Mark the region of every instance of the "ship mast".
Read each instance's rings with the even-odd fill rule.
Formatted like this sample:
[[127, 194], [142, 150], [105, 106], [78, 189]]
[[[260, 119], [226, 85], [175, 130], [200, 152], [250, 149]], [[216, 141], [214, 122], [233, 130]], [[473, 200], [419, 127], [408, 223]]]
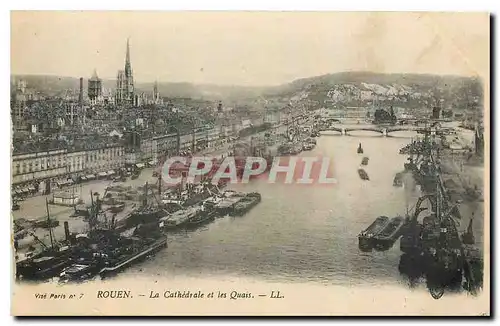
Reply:
[[51, 245], [51, 248], [54, 248], [54, 237], [53, 235], [51, 223], [49, 210], [47, 196], [46, 199], [46, 205], [47, 217], [47, 221], [49, 232], [50, 241]]

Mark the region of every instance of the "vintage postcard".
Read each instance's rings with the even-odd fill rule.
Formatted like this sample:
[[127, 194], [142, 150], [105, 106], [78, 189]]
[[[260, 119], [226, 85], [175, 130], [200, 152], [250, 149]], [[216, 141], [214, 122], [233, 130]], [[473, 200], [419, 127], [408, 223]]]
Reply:
[[487, 13], [375, 12], [267, 12], [15, 11], [11, 13], [11, 119], [12, 315], [21, 316], [118, 316], [273, 316], [443, 316], [490, 316], [490, 161], [489, 42], [490, 18]]

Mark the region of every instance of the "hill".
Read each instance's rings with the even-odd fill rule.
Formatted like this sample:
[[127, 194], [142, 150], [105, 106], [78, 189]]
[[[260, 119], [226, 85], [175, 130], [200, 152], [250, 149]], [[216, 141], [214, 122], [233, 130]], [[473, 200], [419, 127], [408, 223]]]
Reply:
[[[292, 103], [305, 103], [318, 107], [340, 104], [347, 106], [389, 102], [395, 105], [403, 106], [430, 105], [434, 102], [440, 101], [449, 106], [462, 106], [467, 102], [477, 102], [480, 106], [483, 95], [481, 80], [475, 78], [456, 76], [449, 76], [414, 74], [384, 74], [368, 72], [343, 72], [299, 79], [279, 86], [265, 87], [224, 86], [207, 84], [177, 83], [160, 82], [158, 86], [161, 95], [170, 98], [188, 98], [210, 100], [221, 100], [230, 105], [240, 104], [259, 107], [270, 106], [280, 106]], [[18, 75], [10, 78], [21, 78], [26, 80], [30, 88], [48, 95], [60, 95], [71, 89], [77, 92], [79, 85], [79, 78], [69, 77], [30, 75]], [[139, 92], [152, 93], [154, 83], [137, 83], [136, 88]], [[113, 90], [115, 86], [115, 80], [103, 80], [103, 88]], [[84, 79], [84, 89], [88, 82]]]

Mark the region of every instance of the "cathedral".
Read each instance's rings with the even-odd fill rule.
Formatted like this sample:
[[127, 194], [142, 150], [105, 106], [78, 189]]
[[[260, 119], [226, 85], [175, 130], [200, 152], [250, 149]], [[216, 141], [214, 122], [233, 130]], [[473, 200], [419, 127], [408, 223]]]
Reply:
[[129, 39], [127, 39], [126, 55], [125, 66], [125, 70], [119, 70], [117, 76], [117, 85], [116, 89], [115, 100], [117, 105], [122, 105], [126, 104], [130, 105], [134, 105], [135, 102], [133, 74], [130, 61], [130, 52]]

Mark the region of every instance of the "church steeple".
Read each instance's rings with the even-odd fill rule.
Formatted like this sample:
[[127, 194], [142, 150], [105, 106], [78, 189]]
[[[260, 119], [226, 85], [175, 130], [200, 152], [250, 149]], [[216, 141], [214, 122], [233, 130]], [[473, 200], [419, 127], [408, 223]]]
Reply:
[[127, 38], [126, 55], [125, 70], [125, 74], [127, 77], [132, 75], [131, 65], [130, 60], [130, 51], [129, 38]]
[[135, 101], [134, 83], [133, 72], [131, 67], [130, 52], [130, 45], [129, 38], [127, 38], [125, 66], [125, 70], [119, 70], [117, 76], [116, 99], [116, 103], [119, 104], [125, 103], [129, 104], [133, 104]]

